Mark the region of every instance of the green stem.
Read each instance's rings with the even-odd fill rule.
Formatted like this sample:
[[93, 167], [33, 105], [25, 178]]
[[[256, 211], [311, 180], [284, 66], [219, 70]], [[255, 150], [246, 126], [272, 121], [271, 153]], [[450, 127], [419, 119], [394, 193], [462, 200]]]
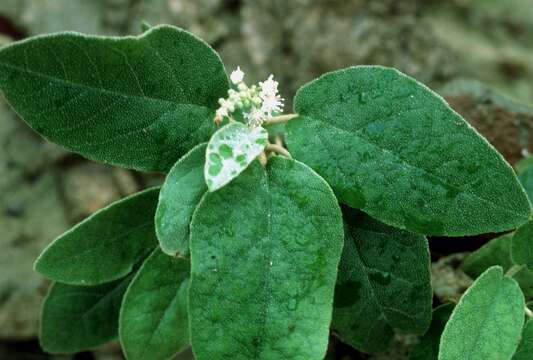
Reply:
[[277, 144], [268, 144], [265, 149], [266, 150], [268, 151], [277, 153], [289, 158], [292, 158], [291, 154], [288, 151], [288, 150], [281, 146]]
[[299, 116], [298, 114], [288, 114], [284, 115], [281, 115], [273, 117], [263, 123], [263, 126], [270, 126], [281, 123], [285, 123]]
[[525, 309], [525, 313], [529, 318], [533, 318], [533, 311], [531, 310], [526, 306]]
[[506, 272], [506, 276], [511, 277], [512, 277], [517, 273], [522, 270], [525, 266], [526, 265], [514, 265]]

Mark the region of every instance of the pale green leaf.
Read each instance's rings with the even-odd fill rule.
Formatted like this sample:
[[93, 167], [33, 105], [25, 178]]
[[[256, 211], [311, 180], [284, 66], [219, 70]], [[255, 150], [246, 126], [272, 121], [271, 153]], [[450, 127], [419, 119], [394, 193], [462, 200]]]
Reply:
[[193, 213], [202, 196], [207, 190], [203, 172], [205, 162], [206, 144], [201, 144], [194, 148], [176, 163], [167, 176], [159, 195], [159, 202], [157, 208], [155, 220], [157, 236], [162, 249], [166, 253], [173, 256], [186, 256], [189, 252], [189, 225]]
[[501, 266], [493, 266], [483, 273], [463, 295], [454, 310], [442, 334], [438, 360], [498, 360], [511, 359], [518, 345], [524, 321], [524, 297], [517, 283], [511, 278], [504, 276]]
[[262, 153], [268, 142], [268, 132], [261, 127], [250, 128], [242, 123], [233, 122], [218, 130], [212, 137], [209, 142], [207, 148], [204, 175], [209, 191], [215, 191], [227, 184], [245, 170], [248, 166], [258, 155]]
[[120, 338], [125, 354], [129, 360], [143, 359], [158, 360], [168, 359], [185, 348], [189, 343], [189, 325], [187, 311], [187, 305], [189, 266], [188, 260], [171, 257], [164, 253], [160, 249], [156, 249], [150, 257], [144, 263], [131, 283], [124, 297], [120, 314]]
[[395, 330], [399, 332], [421, 334], [426, 331], [431, 321], [432, 303], [432, 290], [430, 280], [430, 260], [427, 240], [421, 235], [414, 234], [387, 226], [362, 213], [347, 209], [344, 213], [345, 224], [345, 243], [336, 285], [332, 327], [343, 341], [360, 350], [371, 353], [384, 350], [392, 339]]
[[189, 308], [193, 351], [197, 360], [228, 359], [236, 360], [247, 359], [289, 359], [322, 360], [327, 347], [335, 281], [343, 242], [342, 219], [337, 202], [329, 186], [317, 174], [301, 163], [273, 155], [264, 169], [256, 160], [233, 182], [216, 192], [208, 192], [196, 210], [191, 226], [191, 279]]
[[533, 360], [533, 319], [529, 319], [526, 323], [523, 329], [522, 333], [522, 337], [519, 345], [512, 359], [513, 360]]
[[440, 338], [446, 324], [453, 310], [455, 305], [451, 303], [446, 303], [434, 309], [431, 324], [429, 330], [419, 339], [419, 343], [414, 347], [410, 355], [409, 360], [437, 360], [439, 350]]
[[450, 108], [441, 97], [413, 79], [393, 69], [376, 66], [358, 66], [326, 74], [301, 88], [295, 96], [295, 110], [300, 116], [287, 124], [287, 141], [290, 152], [295, 158], [308, 164], [329, 182], [340, 201], [362, 210], [379, 220], [393, 226], [424, 234], [454, 236], [469, 235], [513, 229], [527, 221], [530, 214], [530, 204], [513, 171], [500, 154], [459, 115]]
[[42, 347], [46, 352], [55, 353], [72, 353], [87, 350], [103, 344], [116, 338], [118, 334], [118, 328], [119, 312], [122, 298], [133, 276], [133, 274], [122, 279], [109, 283], [96, 286], [85, 286], [69, 285], [58, 283], [53, 284], [45, 300], [41, 316], [40, 342]]
[[207, 141], [215, 128], [213, 120], [218, 98], [225, 96], [229, 85], [221, 59], [208, 45], [188, 32], [171, 26], [157, 26], [139, 36], [122, 38], [90, 36], [72, 32], [59, 33], [31, 38], [0, 49], [0, 88], [9, 102], [31, 127], [48, 139], [91, 159], [141, 170], [166, 171], [195, 144]]
[[59, 282], [76, 285], [96, 285], [121, 278], [130, 272], [134, 266], [157, 246], [157, 240], [155, 234], [154, 219], [157, 203], [159, 188], [151, 188], [116, 202], [97, 212], [74, 227], [53, 241], [43, 252], [36, 261], [35, 267], [36, 271], [49, 278]]
[[[498, 265], [502, 267], [504, 271], [507, 271], [514, 265], [511, 259], [511, 247], [513, 232], [493, 239], [468, 256], [463, 262], [462, 269], [466, 274], [473, 278], [477, 278], [479, 276], [491, 266]], [[518, 282], [527, 299], [533, 297], [533, 271], [523, 268], [512, 276]]]
[[533, 221], [530, 221], [516, 230], [512, 238], [511, 249], [511, 257], [514, 263], [518, 265], [526, 265], [529, 270], [533, 270]]

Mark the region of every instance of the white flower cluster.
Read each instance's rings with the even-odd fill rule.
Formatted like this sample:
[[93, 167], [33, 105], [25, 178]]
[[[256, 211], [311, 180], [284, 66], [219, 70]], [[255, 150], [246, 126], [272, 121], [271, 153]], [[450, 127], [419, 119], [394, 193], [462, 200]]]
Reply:
[[233, 119], [231, 115], [236, 111], [240, 110], [248, 125], [252, 127], [259, 126], [265, 121], [271, 118], [275, 115], [283, 111], [283, 103], [284, 99], [278, 94], [278, 82], [273, 79], [273, 75], [270, 75], [267, 80], [256, 85], [249, 87], [244, 83], [244, 74], [238, 66], [237, 69], [231, 73], [230, 79], [236, 89], [232, 89], [228, 90], [228, 98], [223, 98], [219, 99], [220, 106], [216, 112], [215, 122], [219, 123], [225, 118]]

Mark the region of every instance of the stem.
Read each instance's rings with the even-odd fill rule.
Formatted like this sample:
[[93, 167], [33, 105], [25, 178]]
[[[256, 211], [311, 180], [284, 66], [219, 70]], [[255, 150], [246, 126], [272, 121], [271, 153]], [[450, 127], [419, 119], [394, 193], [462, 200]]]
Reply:
[[262, 152], [258, 157], [258, 159], [262, 166], [266, 166], [267, 162], [267, 157], [265, 153], [266, 152]]
[[289, 158], [292, 158], [291, 154], [288, 151], [288, 150], [281, 146], [277, 144], [268, 144], [265, 149], [268, 151], [274, 152]]
[[525, 309], [525, 313], [529, 318], [533, 318], [533, 311], [531, 310], [526, 306]]
[[269, 126], [281, 123], [285, 123], [299, 116], [298, 114], [288, 114], [284, 115], [281, 115], [273, 117], [263, 123], [263, 126]]
[[525, 266], [526, 265], [513, 265], [506, 273], [505, 275], [509, 277], [513, 277], [515, 274], [522, 270]]

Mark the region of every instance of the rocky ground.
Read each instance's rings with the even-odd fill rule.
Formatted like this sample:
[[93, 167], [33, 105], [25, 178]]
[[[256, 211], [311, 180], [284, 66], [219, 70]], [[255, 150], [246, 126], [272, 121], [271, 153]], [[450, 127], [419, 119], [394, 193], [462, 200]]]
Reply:
[[[170, 23], [190, 30], [214, 46], [230, 69], [240, 65], [254, 82], [272, 73], [279, 79], [282, 91], [288, 102], [298, 87], [326, 71], [359, 64], [379, 64], [393, 66], [442, 92], [454, 108], [462, 114], [513, 163], [533, 149], [533, 110], [528, 104], [533, 102], [533, 49], [529, 44], [533, 34], [533, 17], [529, 0], [453, 0], [444, 2], [433, 0], [291, 0], [0, 0], [0, 44], [38, 34], [62, 30], [71, 30], [108, 35], [139, 34], [142, 19], [151, 24]], [[161, 181], [161, 175], [136, 173], [89, 162], [39, 138], [0, 100], [0, 247], [0, 359], [47, 359], [46, 355], [40, 354], [36, 339], [40, 304], [49, 283], [34, 272], [32, 266], [34, 259], [51, 240], [72, 225], [108, 203]], [[434, 264], [435, 283], [440, 294], [458, 294], [468, 283], [451, 260]], [[115, 345], [102, 350], [77, 356], [81, 359], [110, 359], [121, 358]], [[400, 339], [394, 350], [373, 359], [403, 359], [411, 339]], [[331, 358], [353, 359], [363, 358], [333, 341]], [[472, 250], [441, 248], [436, 241], [435, 260], [451, 252]]]

